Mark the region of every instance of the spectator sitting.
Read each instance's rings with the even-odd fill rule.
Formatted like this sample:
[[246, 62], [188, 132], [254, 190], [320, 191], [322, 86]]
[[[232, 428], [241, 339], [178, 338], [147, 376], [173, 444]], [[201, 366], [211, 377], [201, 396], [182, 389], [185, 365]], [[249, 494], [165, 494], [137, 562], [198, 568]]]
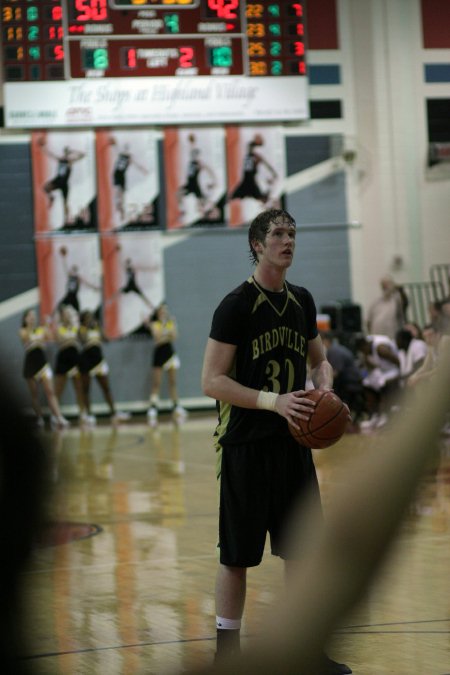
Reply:
[[420, 382], [429, 378], [435, 373], [439, 359], [443, 350], [443, 345], [450, 340], [450, 336], [443, 334], [439, 322], [434, 323], [436, 324], [431, 323], [426, 325], [423, 330], [424, 340], [427, 346], [427, 352], [424, 360], [422, 364], [408, 379], [408, 386], [414, 387]]
[[405, 324], [403, 328], [407, 330], [412, 334], [413, 338], [419, 339], [423, 340], [423, 336], [422, 329], [416, 322], [411, 321], [406, 323]]
[[450, 334], [450, 296], [441, 301], [441, 310], [440, 315], [441, 329], [443, 334]]
[[399, 352], [401, 382], [405, 384], [407, 379], [420, 368], [424, 361], [427, 353], [427, 343], [422, 339], [414, 338], [411, 332], [405, 329], [400, 329], [396, 335], [396, 342]]
[[[450, 337], [448, 329], [446, 330], [446, 323], [445, 318], [442, 320], [437, 320], [433, 323], [427, 324], [423, 330], [424, 339], [427, 345], [427, 354], [420, 368], [413, 373], [408, 379], [407, 383], [409, 387], [415, 387], [433, 376], [438, 369], [439, 363], [446, 348], [450, 342]], [[447, 419], [440, 433], [446, 436], [450, 436], [450, 411], [447, 415]]]
[[351, 411], [354, 423], [356, 423], [362, 413], [364, 405], [364, 392], [362, 382], [362, 374], [354, 354], [349, 348], [343, 345], [334, 337], [332, 332], [322, 332], [321, 335], [326, 352], [327, 359], [330, 363], [333, 369], [334, 378], [333, 389], [338, 396], [347, 404]]
[[361, 353], [367, 372], [363, 380], [366, 404], [366, 409], [370, 416], [368, 420], [361, 422], [360, 427], [362, 431], [382, 428], [388, 422], [388, 412], [398, 391], [400, 374], [400, 361], [397, 347], [394, 341], [383, 335], [369, 335], [359, 337], [356, 342], [356, 350]]
[[433, 325], [441, 320], [442, 312], [442, 301], [431, 301], [428, 305], [428, 311], [429, 323]]

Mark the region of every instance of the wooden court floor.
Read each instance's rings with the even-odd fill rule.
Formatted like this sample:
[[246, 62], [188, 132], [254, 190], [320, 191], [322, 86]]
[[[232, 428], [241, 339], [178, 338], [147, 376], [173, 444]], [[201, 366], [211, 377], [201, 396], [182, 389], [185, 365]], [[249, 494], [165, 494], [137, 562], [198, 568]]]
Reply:
[[[210, 663], [214, 655], [215, 617], [213, 593], [216, 562], [215, 550], [217, 513], [214, 452], [212, 447], [213, 415], [193, 413], [181, 428], [164, 419], [157, 430], [148, 428], [141, 417], [115, 428], [105, 423], [87, 431], [74, 427], [62, 433], [47, 433], [52, 450], [52, 490], [48, 528], [24, 578], [28, 629], [27, 662], [37, 674], [98, 675], [140, 674], [159, 675], [182, 672], [185, 667]], [[329, 650], [332, 656], [351, 665], [355, 675], [444, 675], [450, 672], [450, 443], [442, 440], [439, 460], [427, 471], [408, 512], [388, 561], [351, 616], [345, 616]], [[267, 553], [261, 566], [250, 571], [245, 619], [242, 631], [244, 646], [254, 640], [283, 585], [281, 562]], [[381, 441], [381, 432], [372, 435], [348, 434], [333, 448], [314, 452], [325, 509], [331, 508], [326, 498], [331, 484], [344, 481], [353, 458]]]

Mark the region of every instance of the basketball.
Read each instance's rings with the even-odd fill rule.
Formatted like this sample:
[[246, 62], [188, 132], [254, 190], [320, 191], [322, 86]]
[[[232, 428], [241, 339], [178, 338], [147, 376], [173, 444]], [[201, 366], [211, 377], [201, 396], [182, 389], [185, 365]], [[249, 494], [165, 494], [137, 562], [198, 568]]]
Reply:
[[61, 246], [60, 249], [60, 253], [62, 256], [66, 256], [67, 254], [67, 248], [65, 246]]
[[296, 429], [289, 424], [289, 430], [298, 443], [304, 446], [319, 449], [327, 448], [335, 443], [341, 438], [345, 431], [348, 423], [348, 412], [347, 408], [340, 398], [334, 393], [330, 391], [322, 391], [315, 389], [307, 392], [305, 396], [317, 402], [313, 412], [308, 420], [297, 420], [297, 423], [300, 428]]

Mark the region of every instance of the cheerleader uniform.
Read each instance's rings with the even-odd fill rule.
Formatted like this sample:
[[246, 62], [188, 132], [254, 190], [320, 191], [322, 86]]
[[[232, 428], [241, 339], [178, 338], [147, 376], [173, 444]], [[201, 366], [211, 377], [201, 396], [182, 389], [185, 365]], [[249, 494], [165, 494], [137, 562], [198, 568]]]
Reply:
[[[163, 321], [155, 320], [151, 322], [152, 330], [156, 336], [157, 342], [154, 349], [153, 356], [153, 368], [160, 368], [165, 371], [176, 370], [180, 367], [180, 360], [173, 347], [173, 337], [176, 332], [176, 325], [174, 319], [168, 319]], [[148, 423], [153, 427], [157, 426], [158, 408], [158, 398], [156, 394], [152, 394], [150, 401], [150, 406], [147, 412]], [[173, 412], [174, 418], [177, 422], [181, 422], [185, 420], [187, 415], [186, 411], [175, 399], [173, 402]]]
[[78, 376], [79, 372], [80, 353], [77, 344], [77, 334], [78, 332], [76, 327], [58, 326], [57, 331], [57, 339], [60, 344], [59, 350], [56, 357], [55, 372], [56, 375], [65, 375], [70, 377]]
[[107, 376], [109, 372], [109, 367], [104, 357], [101, 344], [102, 340], [100, 330], [96, 327], [91, 327], [81, 326], [79, 332], [81, 341], [83, 346], [79, 362], [79, 369], [82, 374], [88, 374], [93, 377], [99, 375]]
[[159, 321], [151, 322], [155, 324], [156, 331], [159, 337], [160, 343], [156, 344], [153, 355], [153, 367], [160, 368], [164, 370], [168, 370], [172, 368], [177, 369], [180, 367], [180, 362], [179, 358], [175, 352], [173, 345], [171, 341], [164, 341], [175, 331], [175, 322], [171, 319], [163, 322]]
[[38, 327], [28, 332], [28, 339], [25, 345], [25, 356], [23, 368], [23, 375], [25, 379], [34, 379], [38, 381], [45, 379], [51, 379], [53, 375], [52, 370], [48, 362], [44, 346], [45, 338], [45, 329], [42, 327]]

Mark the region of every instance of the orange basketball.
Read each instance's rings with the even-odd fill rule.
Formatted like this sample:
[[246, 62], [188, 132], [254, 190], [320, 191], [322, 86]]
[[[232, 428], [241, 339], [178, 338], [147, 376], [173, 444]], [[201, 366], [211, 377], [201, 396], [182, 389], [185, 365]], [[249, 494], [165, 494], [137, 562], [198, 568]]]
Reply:
[[325, 448], [331, 446], [339, 440], [345, 432], [348, 422], [348, 412], [347, 408], [339, 397], [334, 393], [330, 391], [322, 391], [315, 389], [307, 392], [306, 396], [317, 402], [313, 412], [308, 420], [297, 420], [298, 430], [289, 425], [289, 430], [298, 443], [304, 446], [319, 449]]

